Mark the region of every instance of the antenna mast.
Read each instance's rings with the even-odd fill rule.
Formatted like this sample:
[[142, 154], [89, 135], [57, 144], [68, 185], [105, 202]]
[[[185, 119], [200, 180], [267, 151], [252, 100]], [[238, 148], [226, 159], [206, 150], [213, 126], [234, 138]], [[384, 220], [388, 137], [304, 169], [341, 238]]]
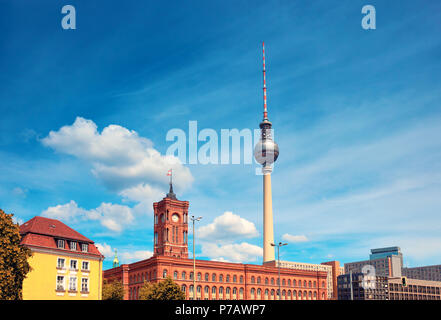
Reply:
[[266, 121], [268, 120], [267, 113], [267, 104], [266, 85], [266, 78], [265, 59], [265, 51], [264, 42], [262, 42], [263, 52], [263, 90], [264, 108], [264, 116], [263, 120]]

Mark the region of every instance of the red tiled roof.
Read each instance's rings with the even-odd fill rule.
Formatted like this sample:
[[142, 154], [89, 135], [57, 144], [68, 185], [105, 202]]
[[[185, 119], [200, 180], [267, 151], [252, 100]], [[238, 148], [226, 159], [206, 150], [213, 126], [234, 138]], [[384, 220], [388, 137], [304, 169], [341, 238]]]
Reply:
[[[48, 248], [69, 252], [75, 252], [76, 254], [93, 255], [103, 256], [99, 251], [92, 240], [87, 238], [58, 220], [36, 216], [20, 226], [20, 233], [22, 237], [20, 244], [30, 246]], [[65, 242], [65, 249], [58, 248], [56, 240], [59, 239], [69, 240]], [[81, 243], [88, 243], [88, 252], [81, 251]], [[71, 250], [70, 243], [71, 240], [77, 242], [76, 250]]]
[[24, 235], [28, 233], [47, 235], [54, 237], [59, 237], [64, 239], [68, 239], [77, 240], [89, 243], [93, 243], [93, 241], [85, 237], [76, 231], [66, 225], [60, 221], [53, 219], [37, 216], [20, 225], [20, 234]]

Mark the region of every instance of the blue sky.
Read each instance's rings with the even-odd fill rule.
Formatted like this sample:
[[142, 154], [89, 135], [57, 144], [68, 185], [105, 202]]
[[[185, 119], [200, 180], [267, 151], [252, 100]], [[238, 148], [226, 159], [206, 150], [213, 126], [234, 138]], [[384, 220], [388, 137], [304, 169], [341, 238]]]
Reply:
[[[315, 263], [335, 259], [344, 263], [368, 258], [370, 248], [398, 245], [402, 248], [407, 266], [441, 264], [441, 40], [440, 3], [436, 1], [190, 1], [92, 1], [17, 1], [1, 1], [0, 20], [0, 207], [23, 221], [40, 214], [58, 218], [101, 245], [107, 256], [117, 247], [121, 262], [134, 261], [151, 254], [153, 230], [152, 201], [158, 201], [167, 191], [166, 171], [172, 161], [164, 156], [171, 143], [165, 140], [169, 129], [179, 128], [187, 132], [189, 121], [197, 120], [199, 129], [256, 129], [262, 117], [261, 41], [266, 41], [268, 107], [281, 153], [272, 174], [275, 239], [290, 243], [281, 251], [281, 259]], [[197, 253], [199, 258], [261, 263], [262, 197], [261, 176], [255, 175], [255, 165], [182, 165], [174, 163], [177, 198], [190, 201], [190, 214], [203, 216]], [[61, 9], [66, 3], [76, 6], [77, 30], [63, 30]], [[366, 4], [375, 5], [377, 18], [375, 30], [363, 30], [361, 8]], [[109, 255], [104, 266], [108, 269], [112, 260]]]

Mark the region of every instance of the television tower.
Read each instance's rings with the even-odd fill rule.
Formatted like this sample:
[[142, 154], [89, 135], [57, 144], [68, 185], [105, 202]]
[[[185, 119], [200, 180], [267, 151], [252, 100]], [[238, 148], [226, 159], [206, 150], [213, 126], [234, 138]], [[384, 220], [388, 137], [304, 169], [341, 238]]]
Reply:
[[263, 181], [263, 262], [275, 261], [275, 248], [270, 244], [274, 242], [273, 213], [272, 208], [272, 197], [271, 180], [272, 164], [277, 160], [279, 153], [278, 145], [273, 141], [271, 131], [272, 125], [268, 118], [267, 105], [265, 69], [265, 50], [264, 43], [262, 43], [263, 51], [263, 119], [259, 126], [261, 130], [261, 137], [254, 150], [254, 155], [257, 162], [262, 165]]

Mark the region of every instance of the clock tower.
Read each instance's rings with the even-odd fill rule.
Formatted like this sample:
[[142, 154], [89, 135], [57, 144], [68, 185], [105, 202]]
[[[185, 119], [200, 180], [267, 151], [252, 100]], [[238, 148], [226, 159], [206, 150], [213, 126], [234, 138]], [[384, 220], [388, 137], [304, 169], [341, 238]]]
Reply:
[[173, 191], [173, 187], [170, 180], [170, 189], [165, 198], [158, 202], [153, 203], [154, 215], [154, 256], [159, 255], [182, 258], [188, 258], [188, 212], [189, 202], [178, 200], [175, 193]]

